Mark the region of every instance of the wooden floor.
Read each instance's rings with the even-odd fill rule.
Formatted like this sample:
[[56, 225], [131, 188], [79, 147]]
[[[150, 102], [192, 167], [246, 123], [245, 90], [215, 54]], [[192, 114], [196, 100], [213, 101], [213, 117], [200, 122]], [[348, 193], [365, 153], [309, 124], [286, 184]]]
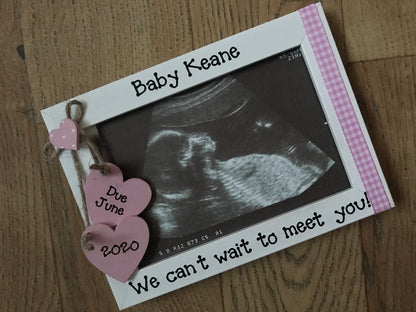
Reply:
[[[186, 0], [150, 1], [60, 1], [55, 5], [16, 0], [0, 2], [0, 192], [1, 240], [0, 263], [0, 311], [116, 311], [117, 307], [105, 278], [86, 261], [79, 245], [83, 225], [59, 163], [45, 163], [40, 153], [48, 134], [40, 118], [39, 110], [166, 60], [305, 6], [313, 1]], [[416, 311], [416, 161], [415, 153], [416, 5], [415, 0], [325, 0], [323, 4], [341, 54], [395, 201], [397, 208], [325, 235], [129, 309], [137, 311]]]

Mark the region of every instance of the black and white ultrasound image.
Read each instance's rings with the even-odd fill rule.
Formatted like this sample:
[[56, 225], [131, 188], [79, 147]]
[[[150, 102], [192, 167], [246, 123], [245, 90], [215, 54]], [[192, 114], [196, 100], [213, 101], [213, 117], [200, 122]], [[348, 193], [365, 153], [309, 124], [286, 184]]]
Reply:
[[348, 188], [350, 185], [344, 169], [300, 50], [296, 49], [275, 56], [156, 103], [102, 123], [97, 127], [107, 159], [121, 167], [125, 178], [140, 177], [148, 181], [153, 190], [153, 200], [142, 215], [149, 224], [151, 236], [150, 246], [142, 263], [149, 264], [242, 229]]

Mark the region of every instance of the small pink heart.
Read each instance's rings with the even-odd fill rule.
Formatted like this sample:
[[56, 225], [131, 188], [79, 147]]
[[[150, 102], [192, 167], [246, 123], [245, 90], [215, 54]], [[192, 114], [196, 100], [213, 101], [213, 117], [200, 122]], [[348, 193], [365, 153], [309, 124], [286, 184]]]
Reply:
[[149, 229], [147, 223], [141, 218], [137, 216], [131, 216], [125, 218], [114, 230], [110, 227], [104, 224], [94, 224], [86, 228], [82, 235], [90, 233], [91, 239], [87, 243], [92, 245], [92, 250], [83, 248], [84, 253], [88, 260], [98, 269], [108, 275], [122, 282], [127, 281], [137, 268], [144, 255], [148, 245], [149, 239]]
[[49, 137], [50, 142], [56, 147], [61, 149], [65, 149], [78, 150], [79, 148], [79, 129], [77, 123], [70, 119], [65, 119], [61, 121], [58, 129], [55, 129], [50, 132]]
[[110, 226], [118, 225], [126, 216], [139, 215], [146, 208], [150, 201], [152, 194], [150, 186], [144, 180], [137, 178], [130, 179], [123, 182], [123, 176], [121, 171], [115, 164], [107, 163], [110, 170], [110, 174], [104, 175], [98, 170], [92, 170], [86, 179], [85, 190], [86, 202], [88, 213], [93, 223], [104, 223]]

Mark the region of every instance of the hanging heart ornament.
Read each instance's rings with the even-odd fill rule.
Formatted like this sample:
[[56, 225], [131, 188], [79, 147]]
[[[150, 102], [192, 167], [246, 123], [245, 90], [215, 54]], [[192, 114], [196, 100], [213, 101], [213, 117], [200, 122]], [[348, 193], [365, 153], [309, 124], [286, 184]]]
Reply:
[[103, 223], [110, 226], [118, 225], [126, 216], [136, 216], [142, 212], [147, 206], [151, 200], [152, 192], [148, 183], [143, 180], [138, 178], [134, 178], [124, 181], [121, 170], [115, 165], [110, 163], [105, 164], [109, 169], [109, 173], [105, 175], [98, 170], [91, 170], [86, 180], [85, 189], [84, 187], [88, 213], [93, 223]]
[[51, 131], [49, 135], [49, 139], [52, 145], [53, 145], [57, 148], [64, 149], [79, 150], [79, 128], [77, 123], [71, 119], [68, 118], [61, 121], [58, 128]]
[[87, 259], [98, 269], [108, 275], [122, 282], [127, 281], [137, 268], [144, 255], [149, 242], [149, 229], [147, 223], [141, 218], [137, 216], [131, 216], [123, 219], [119, 225], [113, 230], [110, 226], [103, 224], [94, 224], [86, 228], [81, 237], [90, 236], [87, 243], [90, 248], [82, 248]]

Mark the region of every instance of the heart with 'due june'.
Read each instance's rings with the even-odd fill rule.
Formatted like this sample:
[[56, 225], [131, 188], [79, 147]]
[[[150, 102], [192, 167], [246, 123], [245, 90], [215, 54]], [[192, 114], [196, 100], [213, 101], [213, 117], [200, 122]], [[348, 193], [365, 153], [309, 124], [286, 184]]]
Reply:
[[145, 253], [149, 240], [149, 229], [147, 223], [141, 218], [137, 216], [131, 216], [123, 219], [120, 224], [113, 229], [105, 224], [94, 224], [86, 228], [81, 236], [89, 235], [89, 239], [87, 243], [90, 248], [83, 248], [84, 253], [88, 260], [97, 268], [104, 273], [122, 282], [126, 282], [136, 270]]
[[71, 119], [65, 119], [60, 122], [58, 129], [55, 129], [50, 132], [49, 137], [50, 142], [57, 148], [64, 149], [79, 150], [79, 129], [77, 123]]
[[150, 202], [152, 193], [149, 184], [143, 180], [138, 178], [134, 178], [124, 181], [121, 170], [115, 165], [110, 163], [106, 163], [109, 169], [109, 173], [105, 175], [98, 170], [91, 170], [86, 180], [85, 189], [86, 202], [88, 213], [93, 223], [103, 223], [110, 226], [118, 225], [125, 217], [132, 216], [136, 216], [144, 210]]

